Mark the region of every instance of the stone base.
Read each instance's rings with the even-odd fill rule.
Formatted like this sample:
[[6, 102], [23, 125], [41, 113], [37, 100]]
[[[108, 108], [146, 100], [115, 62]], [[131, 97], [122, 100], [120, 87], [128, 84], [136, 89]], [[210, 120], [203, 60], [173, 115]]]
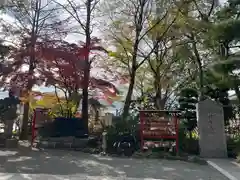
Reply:
[[63, 149], [68, 149], [83, 148], [87, 147], [88, 141], [90, 139], [86, 138], [51, 138], [44, 140], [39, 140], [41, 141], [36, 144], [37, 148], [46, 148]]
[[18, 140], [16, 139], [6, 139], [5, 142], [5, 148], [18, 148]]
[[217, 148], [219, 149], [211, 150], [200, 151], [200, 156], [203, 158], [226, 158], [228, 157], [227, 150], [225, 149], [221, 149]]

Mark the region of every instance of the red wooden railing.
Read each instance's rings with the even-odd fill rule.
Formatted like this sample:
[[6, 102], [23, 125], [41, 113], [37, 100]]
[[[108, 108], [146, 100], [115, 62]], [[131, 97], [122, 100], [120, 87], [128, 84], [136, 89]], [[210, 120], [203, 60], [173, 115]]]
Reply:
[[31, 145], [32, 147], [37, 136], [37, 132], [38, 128], [44, 124], [48, 119], [48, 113], [49, 109], [45, 108], [36, 108], [36, 110], [35, 108], [33, 112], [32, 127], [31, 125], [32, 131]]

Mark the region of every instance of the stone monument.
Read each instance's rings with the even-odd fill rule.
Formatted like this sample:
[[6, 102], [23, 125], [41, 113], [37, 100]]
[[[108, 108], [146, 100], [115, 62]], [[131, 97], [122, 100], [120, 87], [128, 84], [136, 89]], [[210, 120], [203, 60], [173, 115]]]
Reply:
[[200, 154], [202, 157], [209, 158], [226, 158], [227, 156], [227, 149], [225, 131], [224, 121], [223, 108], [221, 105], [216, 102], [209, 99], [205, 99], [207, 100], [202, 101], [197, 104], [197, 119], [198, 123], [199, 139]]

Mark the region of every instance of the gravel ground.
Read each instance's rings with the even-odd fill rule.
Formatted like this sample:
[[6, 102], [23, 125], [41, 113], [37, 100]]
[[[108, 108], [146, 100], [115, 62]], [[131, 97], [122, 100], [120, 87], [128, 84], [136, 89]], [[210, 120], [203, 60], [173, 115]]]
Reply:
[[134, 159], [120, 158], [104, 157], [96, 155], [91, 155], [74, 151], [66, 151], [49, 150], [45, 151], [24, 151], [20, 152], [8, 151], [0, 151], [0, 180], [22, 180], [26, 179], [33, 180], [89, 180], [160, 180], [228, 180], [218, 172], [207, 165], [200, 165], [178, 161], [158, 160], [146, 160]]

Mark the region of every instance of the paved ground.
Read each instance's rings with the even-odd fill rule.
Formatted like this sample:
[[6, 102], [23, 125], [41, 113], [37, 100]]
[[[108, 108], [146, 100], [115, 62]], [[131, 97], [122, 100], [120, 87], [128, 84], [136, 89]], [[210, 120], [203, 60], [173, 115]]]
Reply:
[[75, 152], [50, 150], [48, 151], [40, 152], [28, 151], [19, 153], [12, 151], [0, 151], [0, 180], [22, 180], [26, 179], [33, 180], [65, 180], [69, 179], [74, 180], [85, 180], [83, 179], [92, 180], [124, 180], [122, 179], [131, 180], [228, 180], [220, 174], [220, 173], [206, 165], [199, 165], [177, 161], [155, 160], [122, 159], [118, 158], [112, 158], [90, 155], [78, 152]]
[[223, 174], [231, 180], [240, 180], [240, 166], [236, 161], [235, 159], [209, 159], [208, 162], [209, 164]]

